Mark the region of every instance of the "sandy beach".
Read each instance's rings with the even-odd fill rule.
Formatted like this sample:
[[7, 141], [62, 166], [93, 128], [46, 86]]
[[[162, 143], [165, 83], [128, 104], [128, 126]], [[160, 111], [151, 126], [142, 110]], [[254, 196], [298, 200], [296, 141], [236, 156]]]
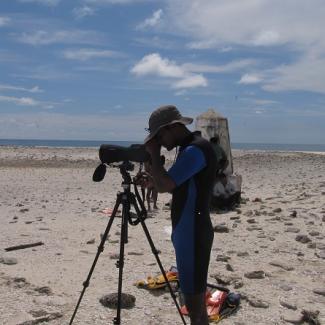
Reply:
[[[96, 253], [101, 234], [105, 231], [109, 217], [101, 212], [104, 208], [113, 208], [122, 179], [118, 169], [109, 167], [104, 181], [97, 183], [92, 182], [92, 174], [99, 162], [97, 148], [29, 148], [0, 146], [0, 225], [0, 324], [9, 325], [48, 324], [57, 325], [68, 324]], [[242, 296], [241, 307], [235, 314], [220, 322], [225, 325], [301, 324], [302, 311], [318, 312], [319, 325], [325, 323], [325, 154], [298, 152], [246, 151], [233, 150], [234, 170], [243, 177], [242, 205], [233, 212], [210, 214], [215, 228], [215, 235], [209, 273], [209, 283], [224, 285]], [[159, 273], [159, 269], [141, 226], [129, 226], [129, 241], [125, 249], [123, 292], [134, 295], [136, 299], [134, 308], [122, 310], [122, 324], [182, 324], [172, 299], [168, 291], [149, 291], [135, 287], [134, 282]], [[98, 300], [104, 295], [117, 292], [118, 270], [115, 265], [119, 251], [120, 218], [115, 218], [104, 251], [100, 257], [73, 324], [112, 324], [117, 311], [103, 306]], [[159, 211], [151, 214], [146, 223], [165, 269], [175, 265], [174, 253], [170, 238], [170, 211], [164, 206], [170, 199], [170, 194], [160, 194], [158, 200]], [[39, 242], [44, 244], [40, 246], [6, 252], [4, 248]], [[168, 154], [167, 165], [172, 163], [173, 154]]]

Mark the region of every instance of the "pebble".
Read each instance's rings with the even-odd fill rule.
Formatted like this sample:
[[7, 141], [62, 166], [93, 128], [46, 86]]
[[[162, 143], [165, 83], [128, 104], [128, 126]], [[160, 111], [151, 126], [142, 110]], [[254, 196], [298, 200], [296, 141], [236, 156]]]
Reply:
[[281, 317], [282, 320], [288, 323], [293, 324], [303, 324], [303, 322], [301, 320], [301, 314], [297, 313], [299, 312], [290, 311], [286, 311]]
[[295, 240], [304, 244], [309, 242], [312, 240], [306, 235], [297, 235], [295, 239]]
[[[111, 294], [105, 295], [99, 299], [100, 302], [103, 306], [114, 309], [117, 309], [118, 298], [118, 294], [117, 293], [113, 293]], [[134, 307], [136, 299], [135, 296], [131, 295], [132, 294], [121, 293], [121, 308], [124, 308], [129, 309], [133, 307]]]
[[255, 271], [249, 272], [244, 274], [245, 277], [249, 279], [261, 279], [265, 278], [265, 272], [261, 270], [257, 271]]
[[247, 252], [238, 252], [237, 255], [239, 257], [244, 257], [249, 256], [249, 253]]
[[214, 228], [214, 232], [219, 233], [229, 233], [229, 228], [227, 226], [220, 224], [218, 226], [217, 224]]
[[294, 218], [297, 217], [297, 211], [295, 210], [293, 210], [290, 215], [290, 217]]
[[273, 261], [269, 263], [270, 265], [274, 266], [279, 267], [287, 271], [291, 271], [295, 269], [293, 267], [279, 261]]
[[254, 298], [250, 298], [249, 297], [248, 302], [252, 307], [259, 308], [269, 308], [269, 303], [266, 302], [259, 299]]
[[88, 244], [94, 244], [95, 243], [95, 239], [94, 238], [89, 240], [85, 243]]
[[300, 229], [295, 227], [289, 227], [284, 231], [286, 232], [295, 233], [299, 233], [300, 231]]
[[281, 284], [280, 287], [282, 290], [287, 292], [292, 290], [293, 288], [289, 285], [285, 284]]
[[272, 210], [274, 211], [272, 212], [277, 213], [282, 212], [282, 209], [279, 207]]
[[313, 292], [314, 293], [325, 297], [325, 288], [323, 289], [314, 289]]
[[224, 255], [217, 255], [216, 261], [227, 262], [230, 258], [231, 260], [231, 257]]
[[14, 265], [18, 263], [18, 260], [16, 258], [6, 257], [0, 257], [0, 264], [10, 265]]
[[279, 301], [280, 305], [288, 309], [293, 310], [297, 310], [297, 306], [293, 303], [289, 302], [284, 298], [280, 298]]

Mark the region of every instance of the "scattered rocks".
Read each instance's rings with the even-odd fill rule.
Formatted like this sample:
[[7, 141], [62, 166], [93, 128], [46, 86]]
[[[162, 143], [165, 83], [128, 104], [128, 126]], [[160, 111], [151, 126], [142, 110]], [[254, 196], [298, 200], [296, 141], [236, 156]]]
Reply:
[[315, 254], [318, 258], [325, 259], [325, 251], [323, 250], [324, 251], [315, 252]]
[[249, 256], [249, 253], [244, 251], [242, 252], [237, 252], [237, 256], [240, 257], [244, 257]]
[[269, 263], [270, 265], [278, 267], [283, 269], [287, 271], [291, 271], [295, 269], [291, 266], [288, 266], [288, 265], [279, 261], [273, 261]]
[[42, 287], [38, 287], [34, 289], [34, 290], [42, 295], [49, 295], [47, 296], [53, 295], [52, 289], [50, 287], [46, 286]]
[[300, 229], [295, 227], [289, 227], [284, 231], [286, 232], [295, 233], [299, 233], [300, 231]]
[[311, 241], [311, 239], [306, 235], [297, 235], [295, 239], [297, 241], [301, 243], [305, 244]]
[[313, 293], [323, 296], [325, 296], [325, 288], [321, 289], [315, 289], [314, 288]]
[[298, 211], [294, 210], [290, 213], [290, 217], [295, 218], [297, 217], [297, 212]]
[[16, 258], [6, 257], [0, 257], [0, 264], [10, 265], [14, 265], [18, 263], [18, 260]]
[[262, 279], [266, 277], [264, 276], [266, 276], [264, 271], [260, 270], [259, 271], [255, 271], [249, 272], [244, 274], [245, 277], [249, 279]]
[[[99, 299], [100, 302], [103, 306], [114, 309], [117, 309], [118, 298], [118, 294], [117, 293], [113, 293], [111, 294], [105, 295]], [[129, 309], [134, 307], [136, 299], [134, 295], [123, 293], [121, 295], [121, 308]]]
[[279, 286], [282, 290], [287, 292], [292, 290], [293, 289], [292, 286], [291, 286], [287, 284], [282, 284]]
[[216, 261], [227, 262], [231, 259], [231, 257], [224, 255], [217, 255]]
[[288, 309], [293, 310], [297, 310], [297, 306], [293, 303], [292, 302], [288, 302], [288, 300], [284, 298], [280, 298], [279, 301], [280, 305]]
[[229, 229], [226, 225], [220, 224], [218, 226], [217, 224], [214, 228], [214, 232], [219, 233], [229, 233]]
[[266, 302], [261, 300], [254, 297], [249, 297], [251, 298], [247, 298], [249, 305], [256, 308], [269, 308], [269, 303]]

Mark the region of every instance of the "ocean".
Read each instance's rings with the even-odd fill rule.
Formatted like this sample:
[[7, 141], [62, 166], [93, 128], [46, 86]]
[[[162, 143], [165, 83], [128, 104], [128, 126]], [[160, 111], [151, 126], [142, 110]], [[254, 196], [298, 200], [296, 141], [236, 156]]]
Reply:
[[[27, 139], [0, 139], [0, 146], [12, 146], [35, 147], [98, 147], [102, 144], [109, 144], [122, 146], [126, 147], [134, 143], [141, 143], [141, 141], [106, 141], [84, 140], [49, 140]], [[325, 152], [325, 144], [284, 144], [262, 143], [232, 143], [231, 145], [233, 149], [254, 150], [286, 151], [302, 151], [321, 152]]]

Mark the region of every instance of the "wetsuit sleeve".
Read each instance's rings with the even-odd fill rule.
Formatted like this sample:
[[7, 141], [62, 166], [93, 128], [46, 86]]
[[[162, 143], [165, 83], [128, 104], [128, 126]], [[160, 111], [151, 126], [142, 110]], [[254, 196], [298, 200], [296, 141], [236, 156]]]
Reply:
[[201, 170], [206, 167], [206, 162], [205, 157], [201, 149], [195, 146], [188, 146], [181, 152], [174, 165], [170, 168], [168, 172], [169, 176], [173, 179], [177, 186], [178, 186], [193, 176]]

